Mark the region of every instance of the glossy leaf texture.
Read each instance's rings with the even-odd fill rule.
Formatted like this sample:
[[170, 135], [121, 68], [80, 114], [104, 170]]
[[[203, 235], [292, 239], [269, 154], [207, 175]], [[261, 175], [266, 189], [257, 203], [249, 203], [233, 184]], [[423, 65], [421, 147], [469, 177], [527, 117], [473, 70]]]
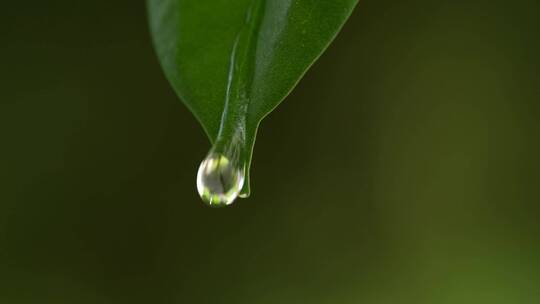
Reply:
[[[167, 77], [178, 95], [200, 122], [212, 143], [235, 141], [243, 147], [247, 176], [257, 129], [260, 121], [282, 101], [335, 37], [357, 4], [357, 0], [147, 0], [151, 32], [159, 59]], [[249, 176], [241, 191], [245, 196], [249, 195]]]

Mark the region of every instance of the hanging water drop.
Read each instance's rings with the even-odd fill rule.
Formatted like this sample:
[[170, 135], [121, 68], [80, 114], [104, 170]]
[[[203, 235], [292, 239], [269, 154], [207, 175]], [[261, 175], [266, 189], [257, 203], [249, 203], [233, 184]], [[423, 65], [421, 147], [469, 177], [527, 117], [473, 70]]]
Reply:
[[243, 190], [250, 151], [246, 151], [246, 137], [248, 109], [251, 98], [251, 80], [254, 76], [255, 54], [258, 30], [266, 1], [262, 0], [252, 0], [246, 15], [245, 23], [239, 30], [232, 46], [229, 65], [229, 72], [224, 103], [219, 130], [215, 139], [214, 144], [207, 157], [200, 165], [197, 176], [197, 187], [199, 195], [206, 204], [213, 207], [220, 207], [232, 204], [237, 197], [245, 198], [249, 196], [249, 178], [247, 188]]
[[245, 174], [244, 165], [238, 163], [235, 158], [229, 158], [220, 153], [210, 152], [206, 159], [200, 165], [197, 176], [197, 186], [198, 192], [203, 202], [212, 207], [221, 207], [229, 205], [237, 198], [244, 184]]

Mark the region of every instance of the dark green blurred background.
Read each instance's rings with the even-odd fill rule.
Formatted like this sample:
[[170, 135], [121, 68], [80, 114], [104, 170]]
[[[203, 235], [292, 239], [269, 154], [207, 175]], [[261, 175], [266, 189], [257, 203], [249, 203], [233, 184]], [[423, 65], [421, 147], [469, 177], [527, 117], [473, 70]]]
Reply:
[[254, 155], [251, 198], [238, 201], [233, 207], [219, 210], [204, 207], [197, 195], [195, 185], [196, 168], [210, 147], [201, 127], [177, 98], [163, 76], [151, 46], [143, 1], [31, 1], [3, 2], [0, 17], [0, 304], [55, 303], [247, 303], [251, 304], [298, 303], [393, 303], [540, 303], [540, 58], [540, 4], [537, 0], [499, 1], [362, 1], [339, 37], [280, 107], [262, 123]]

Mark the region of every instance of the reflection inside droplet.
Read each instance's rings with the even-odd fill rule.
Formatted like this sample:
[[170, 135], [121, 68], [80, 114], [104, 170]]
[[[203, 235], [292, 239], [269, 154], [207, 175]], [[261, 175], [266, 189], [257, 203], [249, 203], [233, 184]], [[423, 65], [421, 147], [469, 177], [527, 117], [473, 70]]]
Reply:
[[237, 198], [244, 184], [244, 167], [236, 162], [219, 153], [210, 153], [206, 159], [200, 165], [197, 176], [197, 187], [199, 195], [206, 204], [213, 207], [219, 207], [229, 205]]

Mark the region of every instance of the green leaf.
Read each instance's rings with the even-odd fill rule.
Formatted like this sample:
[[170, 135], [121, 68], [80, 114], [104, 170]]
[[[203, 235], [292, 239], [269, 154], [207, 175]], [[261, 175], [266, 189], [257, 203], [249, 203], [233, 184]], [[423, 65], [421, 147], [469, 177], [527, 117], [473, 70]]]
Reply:
[[[241, 147], [239, 154], [247, 173], [259, 122], [280, 103], [298, 82], [307, 70], [331, 42], [353, 10], [358, 0], [147, 0], [151, 31], [158, 56], [168, 79], [178, 95], [200, 122], [212, 143], [222, 150], [230, 149], [231, 144]], [[249, 177], [241, 190], [244, 196], [249, 195]]]

